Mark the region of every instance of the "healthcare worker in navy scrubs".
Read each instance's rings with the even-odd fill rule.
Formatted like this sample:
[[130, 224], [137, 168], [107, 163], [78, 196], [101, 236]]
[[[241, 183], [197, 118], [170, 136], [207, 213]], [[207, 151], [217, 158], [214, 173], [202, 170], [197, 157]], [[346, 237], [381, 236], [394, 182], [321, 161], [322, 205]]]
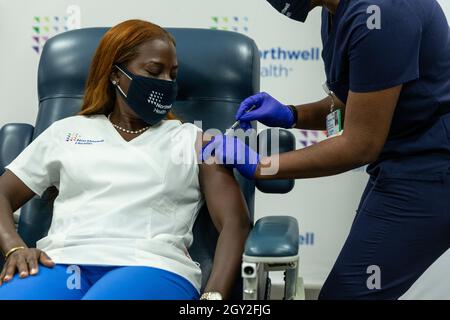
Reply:
[[[280, 155], [277, 174], [266, 175], [262, 172], [275, 161], [275, 157], [263, 157], [243, 144], [240, 139], [229, 135], [216, 136], [203, 150], [203, 159], [213, 156], [250, 179], [311, 178], [338, 174], [368, 164], [369, 181], [361, 199], [350, 233], [339, 256], [320, 293], [320, 299], [396, 299], [402, 296], [419, 278], [450, 246], [450, 41], [449, 26], [442, 9], [436, 0], [268, 0], [274, 8], [288, 17], [302, 22], [306, 20], [309, 11], [318, 6], [323, 7], [322, 20], [323, 57], [330, 96], [318, 102], [293, 106], [286, 105], [266, 93], [260, 93], [243, 101], [236, 116], [243, 128], [248, 128], [250, 121], [257, 120], [268, 126], [277, 127], [325, 130], [329, 124], [328, 130], [332, 137], [313, 146]], [[374, 274], [380, 281], [372, 281]]]

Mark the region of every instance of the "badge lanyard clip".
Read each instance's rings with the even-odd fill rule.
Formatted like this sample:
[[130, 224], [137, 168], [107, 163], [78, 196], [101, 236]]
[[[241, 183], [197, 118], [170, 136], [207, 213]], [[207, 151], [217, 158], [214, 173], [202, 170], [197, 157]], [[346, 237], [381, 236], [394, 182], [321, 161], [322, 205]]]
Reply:
[[323, 88], [325, 92], [331, 99], [330, 113], [332, 113], [333, 112], [335, 107], [334, 92], [329, 89], [327, 84], [326, 81], [323, 85]]
[[342, 134], [343, 130], [342, 122], [341, 111], [340, 109], [335, 109], [336, 106], [334, 96], [335, 98], [335, 96], [334, 92], [329, 89], [327, 83], [323, 83], [323, 88], [326, 93], [331, 99], [330, 113], [327, 115], [326, 119], [326, 123], [327, 133], [328, 137], [333, 137]]

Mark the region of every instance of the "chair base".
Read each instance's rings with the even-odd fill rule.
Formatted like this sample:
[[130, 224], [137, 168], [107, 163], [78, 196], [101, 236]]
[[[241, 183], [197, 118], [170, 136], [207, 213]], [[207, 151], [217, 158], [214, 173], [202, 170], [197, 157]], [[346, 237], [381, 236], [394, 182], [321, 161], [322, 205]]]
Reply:
[[265, 300], [270, 299], [270, 290], [271, 284], [269, 274], [272, 271], [284, 271], [284, 293], [283, 300], [304, 300], [305, 296], [303, 282], [302, 278], [298, 278], [299, 260], [298, 255], [289, 257], [257, 257], [244, 255], [241, 273], [243, 278], [243, 300]]

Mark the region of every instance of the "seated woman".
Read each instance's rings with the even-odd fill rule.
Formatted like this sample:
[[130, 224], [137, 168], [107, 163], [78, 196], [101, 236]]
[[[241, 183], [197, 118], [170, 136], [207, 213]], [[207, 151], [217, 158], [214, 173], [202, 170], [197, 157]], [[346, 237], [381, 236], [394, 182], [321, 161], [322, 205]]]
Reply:
[[[202, 134], [198, 128], [188, 123], [182, 124], [169, 112], [176, 95], [177, 62], [174, 38], [159, 26], [140, 20], [130, 20], [113, 27], [104, 36], [94, 56], [87, 83], [81, 114], [55, 122], [32, 142], [6, 169], [0, 180], [0, 247], [6, 255], [6, 263], [0, 275], [0, 299], [198, 299], [201, 282], [201, 271], [198, 264], [189, 257], [188, 250], [193, 240], [192, 228], [200, 208], [206, 203], [213, 222], [220, 234], [217, 245], [213, 268], [205, 290], [228, 297], [239, 270], [244, 244], [249, 231], [248, 211], [240, 189], [231, 172], [219, 165], [198, 164], [197, 155], [202, 143]], [[13, 213], [36, 194], [40, 196], [52, 185], [59, 190], [55, 200], [51, 226], [47, 236], [38, 241], [36, 249], [27, 247], [14, 228]], [[214, 192], [219, 189], [227, 192]]]

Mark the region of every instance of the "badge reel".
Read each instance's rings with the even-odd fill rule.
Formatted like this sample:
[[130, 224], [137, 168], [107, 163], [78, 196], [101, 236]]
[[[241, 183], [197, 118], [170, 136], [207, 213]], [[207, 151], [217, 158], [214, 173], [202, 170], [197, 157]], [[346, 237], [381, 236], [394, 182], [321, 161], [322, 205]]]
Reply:
[[329, 90], [329, 89], [326, 83], [324, 83], [323, 87], [326, 93], [331, 97], [332, 103], [330, 109], [330, 113], [327, 115], [326, 120], [327, 135], [328, 137], [329, 138], [341, 135], [343, 132], [342, 117], [342, 113], [340, 109], [335, 110], [334, 93], [333, 91]]

